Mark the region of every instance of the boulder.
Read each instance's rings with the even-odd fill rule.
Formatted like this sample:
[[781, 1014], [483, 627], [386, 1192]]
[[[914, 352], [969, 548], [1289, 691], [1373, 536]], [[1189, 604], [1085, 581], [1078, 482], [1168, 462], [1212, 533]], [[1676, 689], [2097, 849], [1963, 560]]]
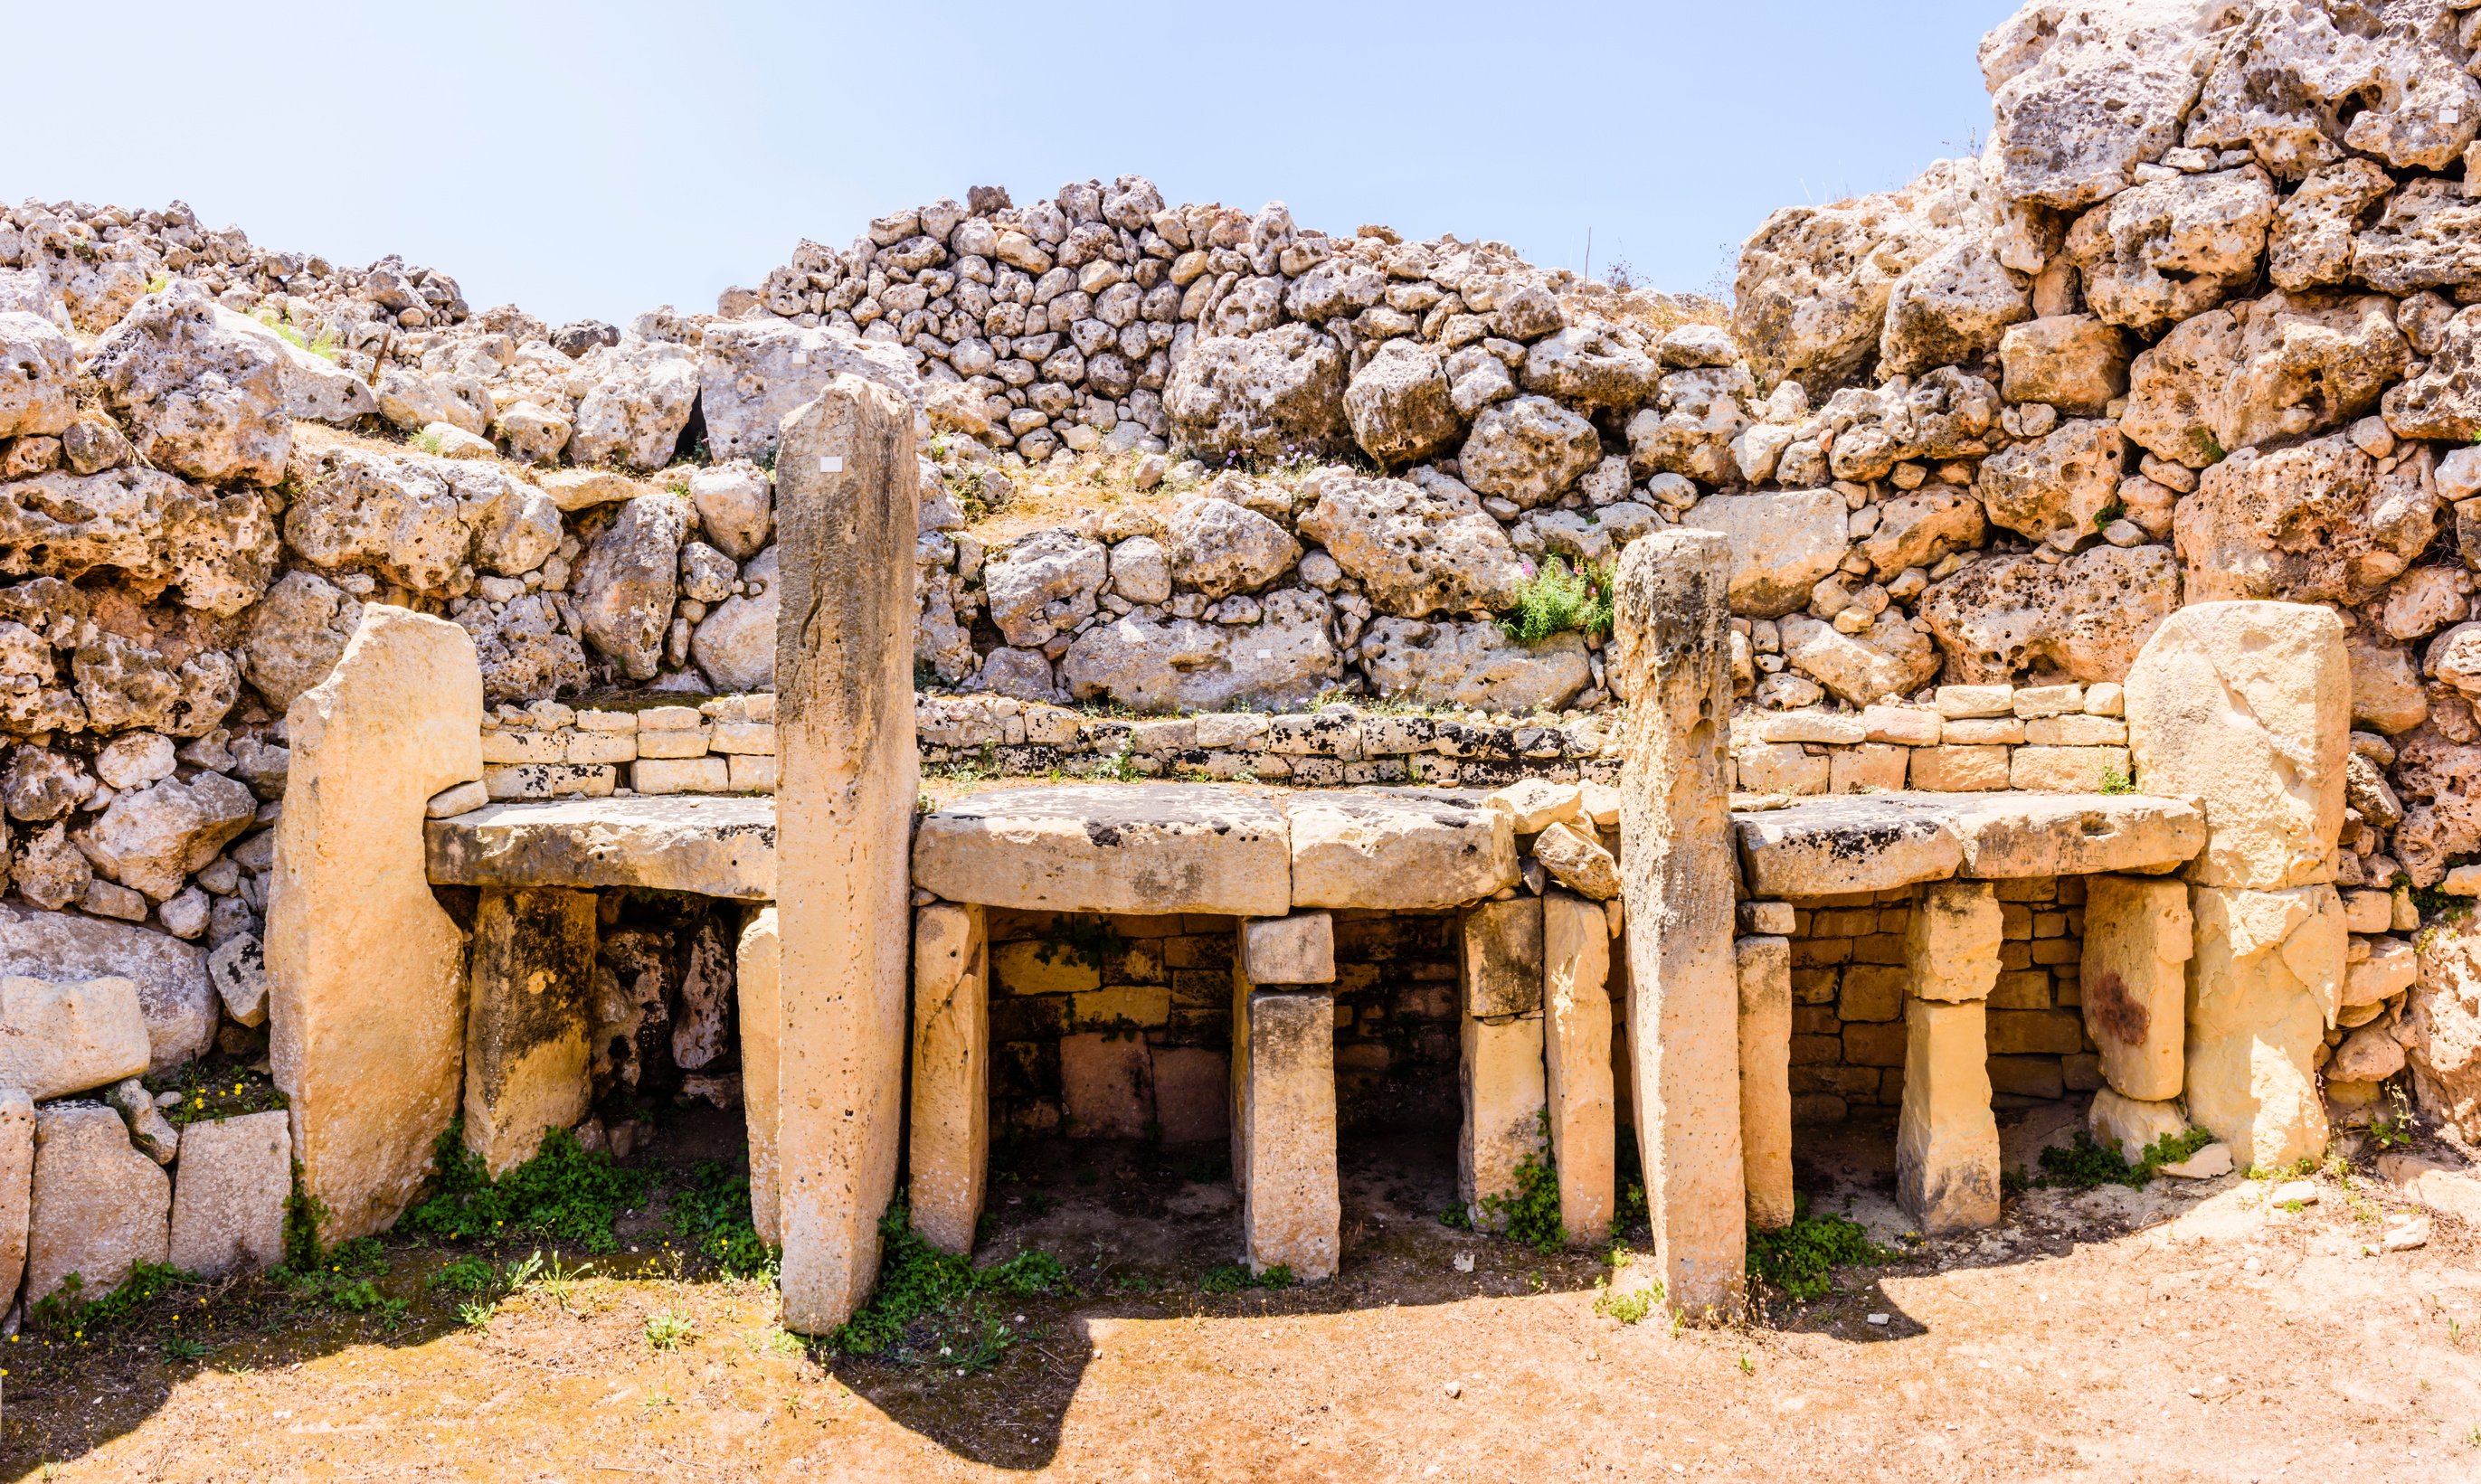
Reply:
[[121, 976], [67, 981], [11, 975], [0, 977], [0, 1087], [17, 1088], [36, 1099], [51, 1099], [104, 1086], [145, 1072], [151, 1054], [136, 983]]
[[215, 947], [208, 956], [208, 972], [225, 1014], [242, 1027], [254, 1027], [266, 1023], [267, 981], [261, 943], [253, 933], [243, 932]]
[[2429, 715], [2429, 701], [2409, 650], [2400, 645], [2390, 644], [2364, 627], [2356, 627], [2347, 638], [2354, 723], [2390, 736], [2418, 726]]
[[1371, 622], [1361, 642], [1361, 667], [1379, 694], [1428, 705], [1450, 705], [1496, 712], [1517, 712], [1565, 706], [1592, 682], [1589, 653], [1580, 635], [1564, 632], [1529, 648], [1508, 638], [1495, 623], [1379, 617]]
[[1857, 548], [1869, 560], [1871, 577], [1883, 584], [1907, 568], [1931, 566], [1950, 554], [1972, 551], [1981, 545], [1988, 531], [1983, 507], [1972, 493], [1949, 486], [1932, 486], [1877, 503], [1878, 523]]
[[2091, 313], [2044, 317], [2011, 325], [1998, 343], [2005, 397], [2010, 403], [2049, 404], [2067, 416], [2096, 417], [2128, 389], [2129, 355], [2125, 332]]
[[1630, 410], [1655, 400], [1663, 379], [1662, 369], [1655, 359], [1632, 349], [1606, 330], [1587, 325], [1569, 325], [1530, 345], [1517, 377], [1527, 392], [1554, 398], [1564, 404], [1591, 409]]
[[113, 569], [137, 586], [172, 585], [178, 605], [222, 616], [236, 615], [256, 601], [274, 576], [280, 548], [267, 497], [252, 490], [222, 495], [148, 467], [123, 467], [85, 476], [61, 471], [0, 485], [0, 575], [75, 580], [99, 569]]
[[1737, 367], [1675, 371], [1663, 378], [1656, 404], [1631, 417], [1627, 427], [1631, 470], [1640, 475], [1673, 472], [1707, 484], [1734, 483], [1738, 470], [1731, 446], [1750, 423], [1743, 403], [1755, 400], [1755, 386], [1747, 372]]
[[2391, 192], [2395, 184], [2383, 169], [2366, 159], [2347, 157], [2316, 169], [2279, 205], [2268, 238], [2269, 275], [2278, 287], [2292, 292], [2343, 282], [2352, 272], [2356, 227], [2368, 209]]
[[2134, 360], [2123, 431], [2158, 457], [2203, 470], [2216, 463], [2223, 453], [2287, 440], [2337, 428], [2376, 407], [2382, 391], [2405, 373], [2411, 351], [2394, 323], [2393, 302], [2382, 296], [2277, 295], [2207, 312], [2181, 324]]
[[2189, 1121], [2173, 1100], [2136, 1100], [2106, 1086], [2098, 1090], [2088, 1110], [2087, 1124], [2097, 1142], [2114, 1151], [2128, 1164], [2138, 1164], [2148, 1149], [2161, 1139], [2186, 1133]]
[[0, 437], [56, 436], [68, 429], [76, 411], [71, 390], [75, 373], [75, 351], [68, 337], [49, 322], [20, 310], [0, 311]]
[[1999, 347], [2009, 326], [2031, 317], [2031, 296], [2026, 280], [2001, 264], [1991, 242], [1970, 239], [1948, 243], [1898, 277], [1891, 289], [1880, 344], [1880, 374], [1918, 374], [1938, 366], [1978, 361]]
[[2034, 0], [1984, 37], [1978, 54], [1983, 78], [1993, 95], [1995, 117], [1988, 155], [1996, 164], [1998, 187], [2005, 199], [2062, 209], [2080, 207], [2124, 191], [2143, 166], [2180, 143], [2181, 130], [2217, 56], [2222, 33], [2244, 13], [2227, 0], [2113, 0], [2106, 4], [2068, 4], [2058, 0]]
[[1290, 831], [1292, 895], [1295, 906], [1416, 911], [1443, 910], [1484, 898], [1517, 882], [1518, 865], [1510, 818], [1457, 792], [1364, 790], [1304, 791], [1286, 795], [1284, 805]]
[[621, 345], [597, 349], [584, 359], [581, 370], [591, 381], [577, 406], [568, 453], [579, 466], [612, 463], [645, 473], [670, 463], [700, 390], [699, 364], [687, 348], [666, 342], [624, 341]]
[[564, 629], [557, 607], [549, 595], [536, 592], [509, 601], [495, 615], [480, 604], [467, 607], [457, 621], [474, 639], [487, 704], [525, 704], [585, 690], [590, 678], [583, 646]]
[[120, 793], [103, 813], [72, 836], [100, 873], [159, 902], [179, 892], [189, 872], [202, 869], [252, 822], [258, 802], [247, 787], [220, 773], [202, 770], [188, 782], [170, 777], [147, 787]]
[[[1164, 525], [1172, 569], [1178, 579], [1213, 599], [1262, 589], [1283, 575], [1301, 555], [1301, 545], [1284, 528], [1264, 514], [1229, 500], [1212, 497], [1190, 497], [1180, 501]], [[1010, 634], [1012, 643], [1039, 642]], [[986, 587], [997, 579], [986, 575]]]
[[2481, 1136], [2481, 935], [2467, 925], [2448, 924], [2422, 934], [2419, 940], [2419, 976], [2404, 1006], [2405, 1048], [2419, 1106], [2429, 1116], [2453, 1125], [2468, 1140]]
[[1101, 544], [1064, 529], [1034, 532], [991, 556], [983, 571], [989, 615], [1011, 645], [1037, 647], [1095, 613], [1097, 597], [1109, 575], [1108, 554]]
[[713, 687], [724, 693], [772, 690], [779, 608], [777, 549], [770, 544], [742, 570], [746, 592], [726, 599], [711, 611], [692, 633], [692, 654]]
[[275, 483], [283, 479], [292, 445], [292, 427], [285, 410], [280, 358], [254, 336], [237, 333], [219, 325], [214, 302], [197, 283], [183, 278], [144, 298], [98, 341], [84, 366], [139, 452], [153, 465], [173, 474], [214, 482]]
[[1173, 590], [1173, 577], [1169, 557], [1159, 540], [1149, 535], [1136, 535], [1121, 540], [1111, 548], [1109, 560], [1111, 590], [1135, 604], [1161, 604], [1169, 600]]
[[155, 1162], [133, 1148], [120, 1114], [99, 1103], [68, 1102], [40, 1106], [35, 1111], [33, 1168], [23, 1299], [30, 1306], [53, 1294], [74, 1274], [77, 1297], [90, 1301], [109, 1294], [136, 1266], [167, 1261], [171, 1180]]
[[271, 324], [218, 305], [214, 318], [219, 330], [255, 339], [277, 361], [283, 411], [288, 418], [344, 426], [379, 412], [378, 399], [370, 383], [330, 357], [297, 343]]
[[457, 584], [472, 559], [472, 533], [464, 519], [461, 503], [444, 474], [447, 461], [384, 456], [343, 445], [322, 449], [298, 471], [293, 498], [283, 517], [285, 540], [300, 557], [322, 567], [368, 564], [392, 583], [427, 594], [442, 594]]
[[766, 546], [772, 525], [772, 489], [767, 472], [746, 458], [737, 458], [695, 470], [689, 478], [689, 497], [697, 510], [703, 537], [720, 552], [738, 560], [748, 560]]
[[2430, 457], [2421, 450], [2385, 469], [2342, 433], [2267, 452], [2247, 448], [2206, 470], [2196, 493], [2180, 502], [2175, 519], [2176, 545], [2185, 575], [2185, 602], [2269, 598], [2357, 605], [2377, 594], [2427, 548], [2436, 533], [2437, 499]]
[[1681, 525], [1723, 533], [1730, 544], [1732, 570], [1729, 598], [1734, 613], [1774, 618], [1806, 606], [1813, 586], [1838, 569], [1846, 549], [1847, 512], [1842, 495], [1832, 489], [1706, 496], [1681, 516]]
[[1979, 558], [1925, 590], [1918, 608], [1944, 656], [1944, 678], [1951, 684], [2007, 684], [2026, 675], [2056, 676], [2086, 683], [2121, 679], [2157, 625], [2179, 606], [2179, 566], [2169, 548], [2149, 545], [2127, 548], [2097, 546], [2053, 565], [2026, 556]]
[[1290, 856], [1286, 820], [1273, 801], [1245, 793], [1201, 785], [1103, 786], [1069, 788], [1011, 788], [967, 796], [921, 819], [912, 848], [913, 884], [947, 899], [1033, 910], [1213, 914], [1277, 918], [1292, 910]]
[[2093, 312], [2105, 321], [2149, 336], [2211, 307], [2257, 277], [2276, 200], [2272, 180], [2253, 164], [2238, 169], [2155, 180], [2122, 191], [2077, 219], [2066, 237], [2065, 255], [2081, 270], [2084, 293]]
[[1928, 636], [1913, 627], [1897, 610], [1890, 609], [1860, 634], [1849, 634], [1804, 614], [1790, 614], [1779, 621], [1783, 655], [1792, 668], [1811, 677], [1840, 698], [1855, 706], [1873, 704], [1891, 695], [1908, 695], [1938, 675], [1941, 660]]
[[572, 602], [586, 639], [633, 680], [650, 680], [658, 671], [678, 588], [678, 553], [693, 518], [687, 501], [667, 493], [632, 497], [588, 549], [576, 580]]
[[175, 664], [167, 654], [109, 632], [99, 632], [73, 653], [71, 668], [89, 725], [97, 733], [142, 728], [185, 738], [201, 736], [214, 729], [239, 699], [240, 670], [222, 650], [203, 649]]
[[448, 427], [478, 440], [484, 436], [494, 412], [488, 388], [479, 377], [449, 372], [431, 374], [390, 364], [380, 368], [375, 393], [379, 414], [404, 432], [415, 436], [433, 427]]
[[28, 909], [13, 902], [0, 902], [0, 974], [64, 982], [114, 978], [135, 983], [148, 1044], [147, 1072], [161, 1074], [206, 1053], [213, 1040], [217, 1019], [215, 993], [206, 971], [204, 950], [143, 925]]
[[[2419, 373], [2385, 391], [2381, 404], [2388, 428], [2399, 437], [2442, 439], [2461, 443], [2481, 437], [2481, 305], [2459, 310], [2448, 323], [2436, 353]], [[2481, 209], [2477, 209], [2470, 224], [2476, 237], [2481, 237]], [[2477, 257], [2471, 277], [2481, 280], [2481, 257]]]
[[2394, 770], [2394, 784], [2406, 807], [2404, 820], [2394, 832], [2394, 850], [2415, 886], [2435, 886], [2446, 873], [2450, 859], [2481, 850], [2481, 746], [2455, 742], [2431, 726], [2419, 726], [2401, 742]]
[[67, 839], [65, 821], [24, 833], [11, 856], [9, 872], [20, 897], [39, 907], [54, 911], [81, 900], [92, 880], [92, 867]]
[[[925, 403], [926, 387], [903, 347], [860, 338], [836, 326], [802, 327], [770, 316], [755, 320], [709, 322], [702, 338], [697, 358], [698, 401], [714, 460], [764, 459], [776, 451], [779, 426], [786, 415], [820, 395], [836, 374], [849, 373], [888, 387], [917, 407]], [[748, 556], [718, 541], [718, 545], [737, 556]], [[692, 476], [692, 498], [699, 493]]]
[[9, 817], [21, 820], [45, 821], [62, 817], [92, 794], [96, 782], [72, 758], [57, 751], [22, 743], [12, 750], [8, 768], [0, 776], [0, 803]]
[[284, 1260], [285, 1222], [292, 1183], [289, 1114], [277, 1110], [190, 1123], [183, 1131], [170, 1215], [167, 1262], [172, 1266], [209, 1279], [272, 1269]]
[[539, 568], [558, 548], [563, 535], [560, 508], [543, 490], [511, 476], [500, 464], [457, 458], [434, 465], [458, 502], [458, 515], [473, 536], [473, 564], [482, 572], [507, 577], [521, 577]]
[[1461, 478], [1476, 491], [1504, 498], [1527, 509], [1547, 504], [1568, 489], [1602, 458], [1601, 441], [1592, 424], [1580, 415], [1543, 396], [1524, 396], [1491, 405], [1476, 417], [1458, 456]]
[[2149, 794], [2203, 799], [2209, 834], [2206, 852], [2191, 869], [2191, 878], [2204, 886], [2270, 892], [2332, 880], [2331, 860], [2342, 820], [2350, 708], [2349, 676], [2341, 621], [2328, 609], [2264, 602], [2215, 602], [2181, 609], [2157, 628], [2127, 676], [2125, 705], [2137, 781]]
[[1086, 629], [1060, 658], [1059, 678], [1072, 696], [1082, 701], [1110, 701], [1142, 712], [1298, 708], [1335, 682], [1343, 663], [1329, 634], [1330, 608], [1321, 594], [1289, 587], [1265, 596], [1260, 623], [1228, 625], [1187, 619], [1142, 618], [1134, 613]]
[[2352, 239], [2350, 278], [2390, 295], [2405, 296], [2426, 289], [2451, 289], [2470, 283], [2481, 271], [2481, 241], [2476, 241], [2475, 228], [2481, 225], [2481, 203], [2467, 197], [2459, 182], [2430, 178], [2408, 181], [2393, 190], [2376, 222]]
[[1411, 338], [1387, 340], [1352, 377], [1345, 395], [1345, 409], [1356, 442], [1382, 466], [1398, 465], [1430, 456], [1455, 444], [1463, 429], [1463, 419], [1450, 394], [1450, 383], [1435, 351]]
[[274, 708], [283, 709], [297, 695], [325, 678], [343, 649], [360, 616], [361, 603], [312, 571], [295, 570], [281, 577], [249, 612], [241, 656], [242, 672]]
[[2080, 536], [2097, 530], [2096, 515], [2118, 501], [2118, 487], [2124, 474], [2128, 448], [2117, 424], [2104, 421], [2069, 421], [2039, 440], [2013, 445], [1984, 461], [1974, 487], [1992, 522], [2039, 541], [2058, 531]]
[[2447, 6], [2390, 7], [2375, 13], [2313, 3], [2259, 6], [2225, 43], [2187, 123], [2185, 143], [2192, 147], [2252, 150], [2267, 169], [2295, 180], [2351, 151], [2373, 156], [2399, 169], [2443, 170], [2458, 161], [2481, 125], [2481, 86], [2463, 72], [2456, 13]]
[[1363, 478], [1342, 470], [1321, 470], [1303, 482], [1301, 494], [1313, 502], [1297, 520], [1301, 533], [1320, 542], [1345, 572], [1362, 583], [1372, 605], [1381, 612], [1416, 619], [1440, 611], [1461, 612], [1510, 606], [1525, 572], [1502, 526], [1481, 510], [1471, 490], [1449, 480], [1432, 481], [1426, 487], [1402, 481]]
[[1306, 325], [1287, 324], [1261, 334], [1209, 336], [1194, 343], [1173, 371], [1163, 392], [1163, 406], [1175, 437], [1203, 456], [1216, 460], [1235, 454], [1270, 462], [1284, 457], [1341, 451], [1353, 435], [1345, 405], [1345, 360], [1329, 337]]
[[1530, 852], [1552, 878], [1592, 901], [1606, 901], [1619, 896], [1621, 884], [1617, 860], [1596, 840], [1566, 822], [1554, 822], [1538, 833]]

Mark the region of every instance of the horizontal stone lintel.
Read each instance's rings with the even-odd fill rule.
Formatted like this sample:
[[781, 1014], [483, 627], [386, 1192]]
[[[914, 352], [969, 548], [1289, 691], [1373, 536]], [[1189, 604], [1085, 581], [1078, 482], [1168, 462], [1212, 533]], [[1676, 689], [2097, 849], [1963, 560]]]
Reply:
[[2125, 872], [2152, 874], [2177, 869], [2204, 846], [2206, 832], [2201, 811], [2184, 800], [2131, 794], [2010, 793], [1801, 796], [1779, 808], [1736, 810], [1733, 820], [1747, 893], [1755, 897], [1809, 897], [1884, 890], [1952, 877], [2003, 879]]

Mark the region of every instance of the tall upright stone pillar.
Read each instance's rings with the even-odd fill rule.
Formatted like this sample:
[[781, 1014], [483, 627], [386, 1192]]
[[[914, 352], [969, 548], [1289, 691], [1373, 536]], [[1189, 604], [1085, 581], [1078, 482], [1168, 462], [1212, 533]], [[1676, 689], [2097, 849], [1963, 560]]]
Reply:
[[1460, 1085], [1463, 1115], [1458, 1145], [1460, 1196], [1475, 1226], [1496, 1231], [1505, 1224], [1493, 1199], [1504, 1201], [1518, 1194], [1518, 1168], [1528, 1156], [1538, 1159], [1545, 1154], [1544, 899], [1522, 895], [1509, 900], [1481, 902], [1465, 913], [1460, 923], [1459, 950], [1462, 983], [1460, 1028]]
[[843, 374], [782, 423], [776, 498], [781, 605], [777, 636], [778, 859], [781, 1025], [777, 1143], [783, 1205], [782, 1294], [786, 1328], [815, 1335], [845, 1321], [869, 1296], [879, 1264], [878, 1222], [894, 1194], [901, 1144], [910, 934], [908, 847], [919, 776], [912, 717], [913, 560], [918, 507], [913, 412], [894, 392]]
[[591, 1102], [589, 1003], [597, 940], [595, 893], [562, 888], [483, 891], [477, 907], [472, 946], [465, 1049], [464, 1141], [495, 1177], [534, 1156], [550, 1128], [570, 1128], [586, 1116]]
[[2334, 878], [2334, 858], [2343, 815], [2351, 690], [2342, 622], [2323, 606], [2240, 600], [2200, 604], [2173, 613], [2148, 640], [2128, 676], [2126, 706], [2138, 786], [2150, 794], [2200, 798], [2208, 833], [2206, 849], [2187, 869], [2196, 949], [2188, 963], [2184, 1090], [2191, 1119], [2227, 1143], [2238, 1164], [2276, 1166], [2323, 1151], [2329, 1134], [2312, 1058], [2338, 1012], [2347, 938]]
[[457, 625], [377, 602], [368, 606], [331, 673], [292, 702], [287, 716], [291, 759], [270, 892], [264, 950], [270, 987], [271, 1057], [276, 1083], [290, 1099], [294, 1151], [303, 1166], [303, 1190], [324, 1208], [320, 1238], [330, 1243], [383, 1230], [396, 1220], [430, 1177], [434, 1144], [459, 1109], [465, 1021], [464, 936], [438, 904], [429, 884], [424, 827], [428, 799], [449, 787], [481, 778], [482, 683], [473, 642]]
[[2164, 1103], [2181, 1095], [2184, 1077], [2185, 978], [2195, 946], [2187, 886], [2174, 878], [2098, 874], [2088, 879], [2079, 979], [2082, 1015], [2088, 1034], [2098, 1048], [2104, 1080], [2122, 1098]]
[[1544, 952], [1543, 1023], [1551, 1148], [1557, 1174], [1562, 1223], [1574, 1242], [1597, 1246], [1608, 1238], [1616, 1198], [1614, 1105], [1611, 1064], [1611, 1018], [1608, 989], [1610, 919], [1601, 904], [1555, 889], [1542, 898]]
[[1909, 920], [1905, 942], [1907, 1047], [1896, 1147], [1898, 1203], [1926, 1235], [1935, 1235], [1996, 1224], [2000, 1214], [2000, 1153], [1987, 1067], [1987, 1001], [1998, 975], [2003, 922], [1993, 885], [1983, 881], [1944, 881], [1926, 886]]
[[1740, 1110], [1749, 1224], [1768, 1230], [1786, 1227], [1795, 1218], [1791, 1158], [1791, 1096], [1789, 1088], [1789, 1052], [1793, 1019], [1789, 938], [1771, 935], [1750, 935], [1735, 941], [1739, 1004]]
[[935, 901], [915, 913], [912, 1078], [909, 1159], [909, 1204], [913, 1227], [934, 1247], [957, 1255], [970, 1255], [984, 1199], [988, 1146], [989, 1044], [987, 949], [982, 907]]
[[1738, 1078], [1738, 995], [1733, 943], [1737, 877], [1732, 844], [1724, 760], [1730, 700], [1728, 616], [1729, 545], [1720, 533], [1678, 529], [1654, 532], [1628, 546], [1618, 572], [1613, 647], [1615, 690], [1630, 702], [1623, 737], [1622, 865], [1632, 999], [1628, 1018], [1634, 1071], [1632, 1092], [1659, 1276], [1676, 1310], [1728, 1317], [1745, 1301], [1745, 1194]]
[[780, 947], [775, 907], [769, 904], [750, 914], [738, 940], [735, 969], [753, 1226], [761, 1240], [771, 1247], [782, 1245], [782, 1197], [777, 1147], [781, 1018]]
[[1313, 988], [1335, 980], [1332, 915], [1319, 911], [1240, 923], [1236, 938], [1234, 963], [1235, 1015], [1232, 1051], [1234, 1179], [1241, 1196], [1244, 1256], [1255, 1273], [1281, 1264], [1304, 1282], [1333, 1277], [1341, 1260], [1341, 1210], [1333, 1042], [1335, 1004], [1332, 990]]

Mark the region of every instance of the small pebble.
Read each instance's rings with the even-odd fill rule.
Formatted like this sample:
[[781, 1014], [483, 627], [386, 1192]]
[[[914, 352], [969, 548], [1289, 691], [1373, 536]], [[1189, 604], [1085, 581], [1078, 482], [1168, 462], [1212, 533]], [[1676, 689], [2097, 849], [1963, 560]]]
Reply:
[[1446, 1396], [1451, 1399], [1461, 1396], [1461, 1383], [1452, 1379], [1444, 1384], [1443, 1390]]
[[1884, 1327], [1891, 1323], [1891, 1315], [1884, 1313], [1872, 1313], [1867, 1315], [1867, 1322], [1871, 1325]]
[[1468, 1252], [1454, 1254], [1452, 1262], [1454, 1270], [1461, 1273], [1471, 1273], [1475, 1268], [1475, 1254]]

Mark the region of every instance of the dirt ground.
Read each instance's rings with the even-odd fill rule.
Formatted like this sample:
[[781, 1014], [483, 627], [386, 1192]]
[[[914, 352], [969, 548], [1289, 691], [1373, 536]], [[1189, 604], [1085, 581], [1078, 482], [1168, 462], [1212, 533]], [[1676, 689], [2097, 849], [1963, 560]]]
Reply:
[[[2293, 1211], [2245, 1179], [2013, 1195], [2000, 1229], [1837, 1272], [1838, 1293], [1729, 1329], [1673, 1329], [1658, 1314], [1632, 1326], [1597, 1312], [1598, 1284], [1642, 1288], [1648, 1264], [1536, 1252], [1441, 1224], [1453, 1194], [1453, 1151], [1444, 1136], [1345, 1136], [1345, 1273], [1324, 1286], [1214, 1293], [1200, 1280], [1234, 1257], [1234, 1202], [1217, 1148], [1055, 1143], [1008, 1152], [981, 1262], [1038, 1246], [1066, 1262], [1080, 1295], [1004, 1301], [1011, 1344], [969, 1367], [857, 1359], [807, 1348], [776, 1329], [770, 1287], [710, 1278], [664, 1247], [652, 1206], [621, 1224], [624, 1250], [571, 1282], [534, 1283], [472, 1327], [427, 1279], [456, 1253], [392, 1242], [379, 1289], [408, 1300], [392, 1332], [380, 1316], [289, 1309], [266, 1280], [162, 1299], [75, 1342], [30, 1333], [0, 1347], [10, 1370], [0, 1476], [70, 1480], [724, 1480], [1623, 1479], [2242, 1480], [2354, 1475], [2401, 1481], [2481, 1479], [2481, 1240], [2446, 1216], [2418, 1250], [2380, 1252], [2386, 1186], [2319, 1176], [2319, 1201]], [[1845, 1211], [1901, 1246], [1884, 1123], [1803, 1138], [1799, 1177], [1815, 1210]], [[2023, 1114], [2007, 1134], [2012, 1163], [2063, 1137], [2072, 1106]], [[684, 1159], [723, 1136], [691, 1119], [639, 1159]]]

